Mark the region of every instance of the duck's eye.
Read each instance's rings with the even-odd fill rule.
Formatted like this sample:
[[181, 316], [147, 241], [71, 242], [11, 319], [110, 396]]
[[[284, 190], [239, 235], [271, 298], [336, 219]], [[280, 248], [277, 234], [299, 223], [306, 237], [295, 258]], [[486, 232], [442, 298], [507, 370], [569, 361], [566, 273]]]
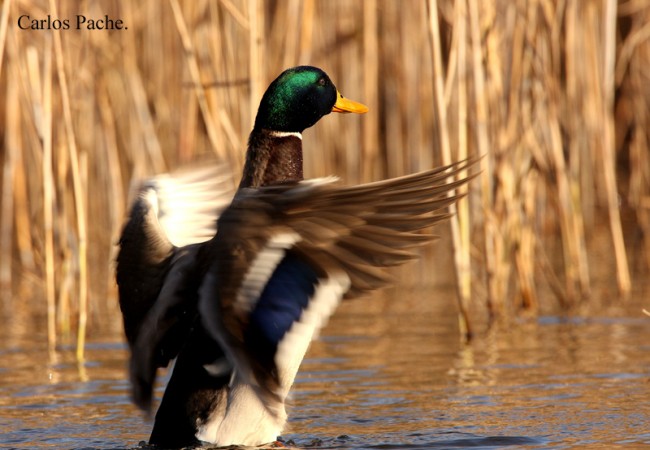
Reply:
[[318, 83], [319, 86], [325, 86], [326, 84], [326, 82], [325, 78], [320, 78], [317, 83]]

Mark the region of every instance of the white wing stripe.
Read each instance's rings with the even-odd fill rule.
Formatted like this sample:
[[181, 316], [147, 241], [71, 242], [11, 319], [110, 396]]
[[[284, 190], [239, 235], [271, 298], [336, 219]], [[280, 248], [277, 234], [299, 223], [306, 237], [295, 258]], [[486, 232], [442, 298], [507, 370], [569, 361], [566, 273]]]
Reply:
[[309, 301], [307, 308], [303, 311], [299, 320], [294, 323], [278, 345], [275, 357], [275, 361], [278, 372], [281, 390], [278, 394], [283, 398], [287, 395], [292, 385], [298, 370], [311, 341], [315, 338], [320, 330], [334, 312], [351, 283], [347, 274], [343, 272], [338, 272], [325, 279], [320, 279], [313, 296]]
[[287, 232], [277, 234], [271, 237], [264, 248], [259, 252], [243, 279], [242, 283], [238, 291], [237, 299], [234, 306], [235, 310], [239, 313], [250, 313], [254, 308], [262, 292], [277, 266], [285, 255], [285, 250], [289, 248], [301, 239], [300, 235], [296, 233]]

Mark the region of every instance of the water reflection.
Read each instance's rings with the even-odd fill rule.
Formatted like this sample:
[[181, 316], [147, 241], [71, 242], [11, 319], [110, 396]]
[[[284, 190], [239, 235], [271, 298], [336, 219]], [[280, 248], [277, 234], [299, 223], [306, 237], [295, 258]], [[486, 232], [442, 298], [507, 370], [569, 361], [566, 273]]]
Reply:
[[[384, 299], [382, 314], [363, 314], [363, 304], [346, 305], [347, 311], [335, 317], [328, 329], [328, 337], [314, 346], [311, 355], [329, 359], [307, 361], [296, 401], [301, 410], [313, 412], [295, 419], [296, 433], [341, 434], [366, 437], [370, 442], [393, 441], [389, 433], [402, 436], [406, 445], [409, 432], [424, 435], [429, 447], [452, 446], [444, 433], [468, 433], [473, 441], [457, 445], [490, 446], [483, 438], [503, 437], [502, 445], [537, 446], [583, 444], [589, 442], [614, 443], [619, 441], [621, 427], [630, 431], [625, 438], [632, 442], [648, 442], [641, 426], [650, 411], [645, 402], [650, 362], [647, 345], [650, 321], [643, 317], [633, 318], [563, 320], [551, 317], [489, 332], [466, 346], [459, 344], [452, 314], [444, 304], [419, 303], [416, 309], [404, 306], [418, 302], [401, 292], [398, 297]], [[375, 330], [351, 342], [331, 336], [356, 336], [359, 329]], [[336, 413], [334, 417], [318, 414], [317, 408], [329, 405]], [[338, 374], [359, 372], [353, 381]], [[346, 355], [343, 361], [330, 360], [332, 354]], [[332, 384], [326, 379], [333, 379], [337, 397], [332, 396]], [[520, 436], [533, 441], [519, 443]], [[627, 401], [634, 405], [629, 411]]]
[[[650, 410], [647, 400], [650, 369], [650, 320], [634, 305], [614, 316], [566, 319], [551, 316], [484, 333], [467, 346], [459, 341], [452, 295], [443, 289], [399, 289], [343, 305], [310, 351], [297, 380], [290, 413], [290, 428], [283, 438], [300, 447], [404, 449], [429, 448], [497, 447], [558, 448], [598, 444], [602, 446], [650, 444], [647, 428]], [[0, 448], [86, 448], [109, 449], [132, 447], [147, 439], [151, 424], [129, 403], [126, 376], [126, 351], [119, 333], [98, 337], [89, 347], [85, 364], [75, 362], [74, 349], [64, 349], [51, 361], [37, 328], [33, 338], [24, 335], [2, 340], [0, 348]]]

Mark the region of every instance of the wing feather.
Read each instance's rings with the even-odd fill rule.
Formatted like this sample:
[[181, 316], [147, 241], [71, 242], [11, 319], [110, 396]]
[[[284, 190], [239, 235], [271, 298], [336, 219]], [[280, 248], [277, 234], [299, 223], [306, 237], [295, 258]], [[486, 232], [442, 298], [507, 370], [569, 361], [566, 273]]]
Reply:
[[[211, 243], [215, 248], [213, 253], [219, 256], [212, 265], [220, 284], [213, 287], [217, 298], [201, 297], [204, 325], [228, 348], [238, 370], [252, 383], [260, 387], [259, 393], [268, 405], [284, 394], [291, 383], [309, 341], [326, 322], [340, 299], [357, 296], [385, 285], [391, 279], [386, 269], [417, 257], [416, 249], [436, 237], [420, 232], [450, 217], [448, 207], [463, 196], [455, 191], [473, 178], [454, 179], [475, 164], [476, 160], [462, 162], [412, 175], [353, 187], [339, 187], [332, 178], [294, 184], [254, 189], [241, 189], [236, 198], [219, 219], [219, 233]], [[246, 310], [238, 307], [237, 292], [247, 288], [246, 270], [278, 235], [288, 234], [297, 237], [276, 255], [278, 261], [277, 270], [265, 272], [265, 279], [255, 281], [269, 288], [249, 310], [256, 314], [253, 323], [246, 318]], [[299, 289], [289, 276], [303, 277], [303, 273], [309, 273], [309, 282]], [[268, 354], [260, 364], [260, 348], [279, 352], [270, 360]], [[277, 313], [283, 324], [280, 329], [270, 328]], [[326, 294], [320, 287], [336, 286], [335, 292]], [[264, 313], [257, 314], [258, 307], [264, 307]], [[288, 331], [292, 320], [295, 326]], [[255, 339], [244, 338], [253, 335]]]
[[120, 238], [116, 266], [116, 278], [126, 337], [131, 349], [131, 376], [133, 397], [136, 404], [146, 410], [150, 407], [153, 385], [157, 368], [167, 365], [181, 350], [193, 326], [198, 306], [198, 287], [202, 272], [199, 244], [215, 236], [218, 215], [230, 203], [234, 191], [227, 167], [210, 165], [206, 167], [185, 169], [151, 178], [140, 185]]
[[207, 167], [183, 169], [170, 174], [160, 175], [141, 183], [119, 240], [119, 249], [116, 261], [116, 280], [118, 285], [120, 306], [122, 311], [126, 336], [130, 346], [134, 345], [140, 326], [148, 312], [155, 303], [180, 247], [204, 241], [215, 235], [218, 215], [231, 201], [234, 190], [225, 166], [208, 165]]

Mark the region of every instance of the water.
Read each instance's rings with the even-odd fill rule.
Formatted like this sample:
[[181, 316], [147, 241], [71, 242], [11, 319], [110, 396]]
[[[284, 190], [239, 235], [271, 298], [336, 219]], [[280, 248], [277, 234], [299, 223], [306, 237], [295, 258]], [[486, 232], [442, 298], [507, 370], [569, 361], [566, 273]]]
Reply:
[[[480, 448], [610, 448], [617, 445], [635, 448], [650, 445], [650, 382], [650, 318], [642, 315], [639, 307], [617, 308], [616, 314], [593, 314], [589, 317], [565, 319], [549, 316], [480, 334], [469, 346], [459, 343], [451, 293], [442, 290], [391, 290], [373, 297], [344, 303], [310, 351], [296, 382], [291, 404], [289, 428], [283, 437], [288, 444], [302, 447], [372, 449]], [[34, 334], [9, 339], [6, 330], [0, 332], [0, 448], [32, 448], [106, 449], [133, 448], [148, 438], [151, 425], [129, 401], [126, 374], [127, 352], [118, 333], [96, 338], [88, 345], [87, 360], [82, 366], [75, 362], [73, 348], [59, 352], [55, 361], [50, 361], [43, 345], [43, 326], [34, 326]]]

